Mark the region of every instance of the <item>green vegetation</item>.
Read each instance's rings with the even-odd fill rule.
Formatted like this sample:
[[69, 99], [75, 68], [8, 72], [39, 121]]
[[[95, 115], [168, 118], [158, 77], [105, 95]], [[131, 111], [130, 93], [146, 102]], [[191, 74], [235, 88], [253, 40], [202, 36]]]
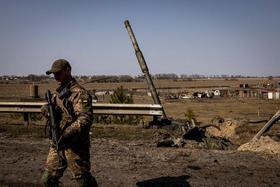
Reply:
[[[156, 129], [144, 129], [140, 127], [135, 126], [123, 125], [93, 125], [92, 129], [91, 130], [92, 134], [91, 137], [94, 138], [104, 138], [108, 139], [127, 140], [151, 140], [153, 137], [154, 132], [155, 134]], [[27, 137], [31, 139], [42, 139], [47, 138], [47, 135], [45, 135], [45, 127], [42, 125], [31, 125], [27, 127], [21, 124], [10, 124], [6, 125], [1, 125], [0, 128], [0, 133], [6, 135], [4, 136], [13, 137]]]
[[[143, 118], [144, 117], [142, 117], [135, 115], [100, 115], [94, 117], [94, 123], [113, 124], [125, 124], [136, 125], [140, 123]], [[123, 86], [119, 86], [111, 96], [111, 100], [110, 103], [119, 104], [131, 104], [135, 101], [133, 101], [133, 96], [125, 93]]]
[[189, 108], [190, 109], [186, 109], [188, 110], [184, 113], [185, 119], [189, 122], [193, 121], [192, 120], [196, 121], [196, 117], [197, 117], [193, 111], [193, 110]]
[[46, 137], [44, 129], [45, 127], [41, 125], [30, 125], [27, 127], [22, 124], [11, 124], [3, 125], [3, 123], [0, 127], [0, 133], [4, 133], [8, 136], [13, 137], [23, 136], [27, 136], [31, 138], [42, 138]]
[[135, 140], [152, 140], [154, 136], [154, 133], [158, 130], [156, 129], [144, 129], [140, 127], [133, 126], [127, 125], [105, 125], [107, 126], [101, 125], [94, 125], [92, 129], [92, 137], [95, 138], [117, 139], [120, 140], [130, 140], [128, 141]]
[[111, 100], [110, 103], [114, 103], [117, 104], [115, 103], [131, 104], [133, 103], [133, 99], [132, 95], [129, 95], [125, 94], [125, 90], [124, 90], [123, 86], [120, 86], [120, 88], [119, 86], [111, 96]]

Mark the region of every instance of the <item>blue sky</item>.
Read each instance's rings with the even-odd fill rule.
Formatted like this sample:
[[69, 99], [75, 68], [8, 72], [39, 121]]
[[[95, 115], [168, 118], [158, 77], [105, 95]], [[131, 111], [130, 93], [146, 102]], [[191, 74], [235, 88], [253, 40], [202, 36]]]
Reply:
[[94, 75], [111, 74], [118, 75], [122, 74], [139, 75], [141, 71], [137, 62], [132, 45], [124, 25], [125, 19], [129, 20], [150, 70], [151, 74], [162, 73], [193, 74], [214, 75], [218, 74], [259, 76], [280, 75], [280, 1], [276, 0], [140, 0], [99, 0], [86, 1], [80, 0], [0, 0], [0, 75], [16, 75], [43, 74], [51, 65], [53, 61], [59, 58], [67, 58], [73, 66], [73, 75]]

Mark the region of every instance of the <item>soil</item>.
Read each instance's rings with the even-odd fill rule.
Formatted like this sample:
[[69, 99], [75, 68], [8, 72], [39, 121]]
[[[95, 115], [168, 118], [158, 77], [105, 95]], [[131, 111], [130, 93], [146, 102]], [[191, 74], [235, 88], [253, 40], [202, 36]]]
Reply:
[[[179, 100], [168, 101], [163, 99], [162, 103], [168, 116], [177, 119], [185, 119], [185, 113], [189, 108], [193, 111], [200, 126], [215, 125], [205, 128], [206, 132], [212, 136], [229, 139], [234, 145], [234, 149], [218, 150], [199, 148], [187, 144], [182, 147], [157, 147], [152, 137], [153, 130], [123, 126], [120, 134], [118, 128], [106, 125], [93, 128], [91, 154], [92, 172], [101, 187], [128, 187], [132, 186], [144, 187], [157, 186], [162, 187], [211, 186], [280, 186], [280, 161], [279, 140], [280, 124], [275, 124], [270, 131], [265, 134], [263, 138], [255, 142], [250, 141], [265, 123], [249, 122], [267, 120], [279, 109], [280, 100], [268, 100], [255, 98], [226, 98], [221, 97], [209, 99]], [[0, 187], [5, 186], [20, 187], [41, 186], [40, 179], [44, 169], [44, 165], [49, 147], [48, 140], [43, 138], [42, 121], [39, 128], [33, 126], [31, 131], [18, 127], [23, 120], [21, 115], [13, 114], [0, 114]], [[210, 81], [176, 81], [166, 82], [157, 81], [156, 87], [183, 87], [191, 90], [196, 86], [203, 88], [209, 86], [224, 86], [234, 87], [245, 82], [251, 84], [260, 82], [260, 80], [247, 79], [235, 81], [225, 81], [221, 82], [216, 80]], [[18, 83], [1, 84], [0, 101], [10, 101], [19, 100], [29, 95], [29, 84]], [[92, 83], [85, 85], [89, 89], [113, 89], [122, 85], [127, 89], [148, 87], [144, 81], [140, 83], [110, 83], [98, 84]], [[71, 172], [67, 169], [61, 181], [64, 186], [75, 186], [75, 181], [71, 180]], [[47, 84], [40, 83], [39, 94], [43, 99], [46, 88], [53, 90], [57, 86], [52, 82]], [[153, 103], [151, 97], [135, 94], [134, 103]], [[17, 124], [15, 128], [3, 128], [4, 124]], [[215, 117], [220, 115], [224, 120], [214, 122]], [[103, 102], [107, 102], [106, 98]]]
[[264, 152], [270, 154], [274, 154], [280, 156], [280, 143], [274, 140], [268, 136], [263, 136], [259, 138], [261, 139], [254, 139], [250, 141], [249, 142], [242, 145], [238, 148], [238, 150], [243, 151], [249, 151], [260, 152]]
[[[264, 152], [259, 152], [228, 150], [224, 151], [220, 150], [196, 149], [182, 148], [157, 148], [154, 143], [148, 140], [119, 140], [111, 138], [96, 138], [92, 137], [91, 141], [92, 145], [91, 152], [92, 171], [100, 186], [109, 187], [140, 186], [138, 187], [161, 186], [180, 186], [184, 187], [189, 186], [280, 186], [280, 161], [279, 154], [267, 154]], [[44, 138], [38, 139], [25, 135], [14, 137], [2, 131], [0, 135], [0, 186], [40, 186], [40, 178], [44, 168], [44, 164], [48, 150], [48, 141]], [[71, 180], [71, 173], [67, 169], [65, 174], [61, 181], [64, 186], [75, 186], [75, 181]]]

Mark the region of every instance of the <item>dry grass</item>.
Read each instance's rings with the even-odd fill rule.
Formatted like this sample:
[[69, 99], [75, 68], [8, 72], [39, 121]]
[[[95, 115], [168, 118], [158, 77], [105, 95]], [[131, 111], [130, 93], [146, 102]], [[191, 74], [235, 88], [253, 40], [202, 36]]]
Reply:
[[[256, 84], [262, 82], [272, 82], [279, 81], [280, 78], [276, 78], [272, 81], [270, 81], [266, 78], [241, 78], [236, 80], [214, 79], [201, 79], [189, 81], [164, 80], [154, 80], [154, 83], [157, 88], [198, 88], [217, 87], [226, 86], [231, 87], [235, 87], [241, 84]], [[25, 82], [23, 83], [19, 81], [5, 81], [5, 83], [2, 81], [0, 85], [0, 98], [15, 97], [25, 97], [29, 96], [29, 86], [33, 84], [33, 82]], [[122, 85], [126, 89], [145, 88], [149, 88], [144, 80], [143, 82], [139, 82], [117, 83], [88, 83], [83, 85], [89, 90], [94, 90], [92, 89], [98, 90], [115, 89]], [[41, 83], [35, 82], [39, 87], [39, 94], [42, 98], [47, 89], [55, 90], [58, 84], [53, 80], [51, 80], [47, 83]], [[83, 82], [80, 83], [83, 84]]]
[[[105, 125], [97, 124], [99, 125], [94, 124], [91, 130], [91, 137], [94, 138], [117, 139], [115, 140], [127, 140], [131, 141], [138, 140], [152, 140], [154, 134], [156, 130], [157, 129], [144, 129], [140, 127], [125, 125]], [[36, 125], [32, 124], [27, 127], [19, 123], [10, 123], [8, 124], [1, 124], [0, 127], [0, 133], [5, 133], [5, 136], [12, 137], [26, 137], [30, 138], [37, 139], [47, 138], [47, 135], [45, 133], [45, 127], [41, 125]]]
[[[214, 117], [218, 115], [225, 118], [253, 119], [256, 118], [268, 118], [276, 112], [279, 108], [280, 101], [276, 100], [240, 99], [236, 98], [215, 98], [211, 99], [181, 100], [171, 101], [173, 102], [161, 100], [168, 116], [168, 117], [184, 119], [184, 113], [189, 109], [193, 110], [197, 116], [197, 120], [207, 124]], [[242, 83], [254, 84], [268, 80], [265, 78], [247, 78], [249, 79], [227, 80], [222, 79], [212, 80], [203, 80], [183, 81], [161, 80], [156, 80], [154, 84], [158, 87], [180, 87], [189, 88], [200, 87], [225, 86], [234, 87]], [[0, 84], [0, 101], [11, 100], [19, 100], [19, 98], [28, 97], [29, 95], [29, 86], [33, 83], [27, 84], [23, 84], [19, 82], [12, 81], [7, 84]], [[115, 89], [121, 85], [125, 88], [147, 88], [146, 82], [138, 82], [136, 83], [91, 83], [83, 85], [90, 90]], [[47, 83], [43, 83], [39, 84], [39, 94], [43, 99], [46, 89], [56, 90], [57, 84], [54, 80]], [[145, 95], [134, 95], [134, 103], [153, 103], [152, 98]], [[110, 98], [108, 95], [103, 102], [109, 102]], [[260, 113], [258, 117], [258, 109]]]
[[[226, 98], [215, 98], [213, 99], [205, 99], [187, 100], [175, 102], [169, 103], [171, 102], [164, 102], [163, 104], [168, 116], [171, 116], [175, 118], [184, 118], [184, 114], [188, 109], [192, 109], [195, 115], [197, 115], [197, 120], [204, 123], [210, 123], [211, 119], [216, 116], [220, 116], [224, 118], [230, 118], [247, 120], [260, 119], [267, 119], [276, 113], [280, 106], [280, 100], [266, 100], [248, 99]], [[258, 114], [258, 109], [259, 111], [259, 117]]]

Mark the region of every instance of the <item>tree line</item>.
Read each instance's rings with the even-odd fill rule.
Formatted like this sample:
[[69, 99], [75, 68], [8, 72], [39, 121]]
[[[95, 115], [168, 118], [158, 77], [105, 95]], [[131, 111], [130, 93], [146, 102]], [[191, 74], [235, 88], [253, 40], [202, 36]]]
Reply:
[[[190, 74], [192, 75], [184, 74], [180, 74], [180, 75], [173, 73], [163, 73], [159, 74], [155, 74], [151, 75], [153, 79], [166, 80], [183, 80], [189, 81], [195, 79], [219, 79], [234, 80], [238, 78], [255, 78], [258, 76], [254, 76], [232, 75], [210, 75]], [[93, 82], [103, 83], [112, 82], [140, 82], [145, 80], [145, 79], [144, 75], [138, 75], [134, 76], [128, 75], [75, 75], [77, 76], [73, 76], [80, 81]], [[53, 79], [53, 77], [52, 76], [40, 75], [30, 74], [26, 76], [5, 75], [1, 76], [0, 75], [0, 80], [6, 80], [4, 81], [12, 80], [37, 81], [47, 81]], [[268, 76], [264, 77], [258, 77], [261, 78], [267, 78], [270, 80], [276, 77], [279, 78], [280, 76]]]

